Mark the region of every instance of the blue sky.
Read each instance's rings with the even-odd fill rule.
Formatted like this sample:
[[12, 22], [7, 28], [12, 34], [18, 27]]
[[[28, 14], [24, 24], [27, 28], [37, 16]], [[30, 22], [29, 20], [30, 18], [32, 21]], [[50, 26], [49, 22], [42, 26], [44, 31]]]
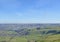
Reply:
[[60, 0], [0, 0], [0, 23], [60, 23]]

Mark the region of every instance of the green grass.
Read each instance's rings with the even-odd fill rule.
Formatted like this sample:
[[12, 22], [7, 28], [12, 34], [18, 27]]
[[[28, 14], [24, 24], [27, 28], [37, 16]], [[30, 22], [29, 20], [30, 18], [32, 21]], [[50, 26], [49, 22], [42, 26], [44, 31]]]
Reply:
[[[43, 29], [37, 30], [37, 29], [30, 29], [30, 31], [28, 31], [29, 29], [26, 29], [26, 31], [28, 31], [30, 34], [29, 35], [23, 35], [23, 36], [15, 36], [15, 37], [13, 37], [10, 41], [11, 36], [0, 36], [0, 42], [6, 41], [6, 42], [29, 42], [30, 41], [30, 42], [35, 42], [36, 41], [36, 42], [60, 42], [60, 34], [54, 34], [53, 36], [52, 34], [42, 34], [40, 32], [43, 32], [43, 31], [48, 32], [49, 30], [56, 30], [56, 31], [60, 31], [60, 28], [57, 27], [54, 27], [54, 28], [45, 28], [45, 29], [43, 28]], [[13, 31], [13, 32], [12, 31], [5, 31], [5, 32], [2, 31], [2, 32], [0, 32], [1, 33], [3, 32], [3, 33], [6, 33], [6, 34], [16, 34], [16, 32]], [[25, 31], [25, 30], [24, 31]]]
[[[60, 42], [60, 34], [56, 34], [58, 35], [53, 35], [45, 36], [41, 36], [37, 35], [33, 36], [29, 35], [31, 36], [27, 36], [23, 37], [25, 36], [19, 37], [15, 37], [9, 42], [28, 42], [28, 40], [31, 41], [35, 42], [33, 41], [42, 42]], [[0, 42], [3, 41], [7, 41], [8, 42], [10, 39], [10, 37], [0, 37]]]

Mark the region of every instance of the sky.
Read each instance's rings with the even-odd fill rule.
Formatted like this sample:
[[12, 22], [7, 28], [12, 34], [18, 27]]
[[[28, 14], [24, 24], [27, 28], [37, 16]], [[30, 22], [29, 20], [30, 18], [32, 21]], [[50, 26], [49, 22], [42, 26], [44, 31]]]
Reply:
[[60, 0], [0, 0], [0, 23], [60, 23]]

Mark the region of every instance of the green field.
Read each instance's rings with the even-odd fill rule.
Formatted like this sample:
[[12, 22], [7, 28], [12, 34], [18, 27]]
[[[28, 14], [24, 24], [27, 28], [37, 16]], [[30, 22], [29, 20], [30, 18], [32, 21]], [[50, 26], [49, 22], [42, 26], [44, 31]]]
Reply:
[[[45, 28], [39, 28], [41, 29], [37, 28], [29, 29], [25, 29], [20, 33], [23, 35], [19, 36], [9, 36], [11, 34], [15, 34], [13, 35], [17, 34], [20, 35], [20, 34], [14, 31], [0, 31], [0, 35], [2, 32], [4, 35], [4, 32], [7, 36], [0, 36], [0, 42], [60, 42], [60, 28], [58, 27], [49, 27]], [[29, 33], [24, 35], [25, 32], [27, 32]]]

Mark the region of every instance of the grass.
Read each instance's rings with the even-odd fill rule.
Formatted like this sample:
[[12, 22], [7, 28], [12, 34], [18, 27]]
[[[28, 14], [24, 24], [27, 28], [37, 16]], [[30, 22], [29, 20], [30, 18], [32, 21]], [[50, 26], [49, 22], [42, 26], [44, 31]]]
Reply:
[[10, 37], [0, 37], [0, 42], [5, 41], [10, 42], [26, 42], [31, 41], [35, 42], [33, 41], [42, 42], [60, 42], [60, 34], [56, 34], [58, 35], [51, 35], [45, 36], [33, 35], [35, 36], [31, 35], [27, 36], [23, 37], [25, 36], [19, 37], [15, 37], [10, 41]]
[[[16, 36], [11, 39], [10, 40], [11, 36], [0, 36], [0, 42], [5, 42], [3, 41], [10, 42], [60, 42], [60, 34], [53, 34], [53, 35], [51, 34], [43, 34], [39, 33], [45, 31], [45, 33], [46, 33], [50, 30], [53, 30], [60, 31], [60, 28], [59, 27], [56, 27], [52, 28], [45, 28], [38, 30], [36, 28], [34, 29], [30, 29], [30, 30], [29, 32], [27, 28], [26, 32], [27, 30], [29, 33], [29, 35], [17, 36]], [[7, 31], [3, 33], [9, 34], [13, 34], [11, 33], [16, 34], [16, 32], [12, 31], [14, 32], [8, 31], [10, 32]], [[24, 30], [24, 31], [25, 31], [26, 30]], [[1, 31], [1, 33], [2, 33], [2, 32]]]

